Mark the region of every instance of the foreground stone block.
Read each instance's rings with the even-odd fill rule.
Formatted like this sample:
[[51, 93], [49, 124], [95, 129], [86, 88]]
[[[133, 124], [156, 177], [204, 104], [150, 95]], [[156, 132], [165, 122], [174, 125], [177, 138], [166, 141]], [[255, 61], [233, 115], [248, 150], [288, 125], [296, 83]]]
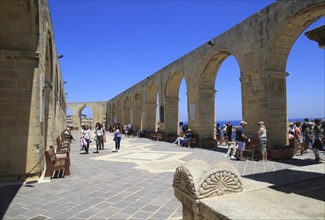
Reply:
[[220, 162], [211, 166], [203, 161], [197, 160], [193, 160], [188, 163], [177, 168], [174, 174], [173, 184], [175, 197], [183, 204], [183, 219], [218, 219], [223, 217], [217, 216], [217, 212], [214, 216], [203, 216], [204, 208], [200, 200], [207, 198], [225, 195], [233, 193], [242, 192], [244, 188], [239, 173], [233, 165], [227, 162]]

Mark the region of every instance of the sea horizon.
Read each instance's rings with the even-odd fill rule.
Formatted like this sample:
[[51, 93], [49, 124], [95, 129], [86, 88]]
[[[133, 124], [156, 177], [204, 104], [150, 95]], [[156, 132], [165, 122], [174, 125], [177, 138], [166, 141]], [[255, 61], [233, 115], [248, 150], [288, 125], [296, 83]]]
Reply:
[[[233, 126], [239, 126], [241, 120], [220, 120], [215, 122], [217, 123], [215, 124], [220, 124], [220, 126], [222, 126], [230, 122]], [[305, 118], [307, 118], [311, 121], [317, 118], [322, 119], [324, 119], [324, 117], [307, 117], [303, 118], [290, 118], [289, 117], [288, 122], [303, 122]], [[188, 122], [187, 121], [183, 121], [184, 124], [188, 125]]]

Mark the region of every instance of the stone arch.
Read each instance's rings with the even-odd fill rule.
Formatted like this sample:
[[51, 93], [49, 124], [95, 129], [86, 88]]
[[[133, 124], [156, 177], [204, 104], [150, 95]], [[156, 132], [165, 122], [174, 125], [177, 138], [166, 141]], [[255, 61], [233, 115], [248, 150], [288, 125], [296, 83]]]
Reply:
[[174, 71], [169, 77], [167, 81], [166, 89], [165, 93], [165, 107], [166, 105], [165, 113], [166, 131], [170, 134], [174, 134], [175, 136], [178, 132], [179, 112], [179, 91], [181, 82], [184, 77], [185, 79], [186, 87], [188, 88], [186, 78], [185, 78], [183, 73], [179, 71]]
[[[86, 105], [81, 106], [78, 111], [79, 118], [80, 122], [80, 125], [87, 124], [88, 124], [92, 127], [94, 127], [94, 125], [96, 122], [94, 120], [94, 110], [91, 106], [84, 104]], [[92, 111], [93, 115], [92, 119], [91, 121], [89, 117], [84, 118], [86, 117], [83, 117], [82, 113], [85, 108], [89, 108]]]
[[214, 86], [217, 73], [221, 65], [224, 61], [228, 57], [232, 54], [231, 53], [226, 51], [221, 51], [212, 55], [211, 56], [204, 67], [202, 74], [200, 77], [199, 84], [200, 82], [199, 88], [210, 89], [214, 89]]
[[313, 23], [325, 15], [325, 2], [313, 5], [312, 5], [301, 10], [298, 9], [297, 13], [283, 21], [282, 24], [271, 38], [268, 49], [265, 55], [264, 71], [261, 76], [268, 80], [265, 80], [265, 85], [267, 93], [267, 102], [264, 104], [266, 113], [264, 117], [268, 125], [268, 139], [270, 139], [269, 146], [273, 146], [275, 144], [288, 144], [287, 135], [286, 136], [287, 128], [288, 114], [287, 103], [286, 78], [288, 75], [286, 68], [287, 62], [291, 49], [301, 33]]
[[158, 86], [157, 85], [155, 82], [151, 82], [147, 87], [146, 89], [146, 93], [144, 107], [144, 117], [143, 124], [144, 128], [148, 133], [153, 132], [155, 132], [156, 127], [157, 123], [156, 113], [157, 107], [156, 101], [157, 101]]
[[215, 89], [216, 77], [220, 68], [221, 64], [232, 54], [227, 51], [221, 51], [211, 55], [204, 67], [202, 73], [199, 78], [199, 108], [200, 114], [199, 112], [200, 131], [201, 139], [213, 138], [214, 139], [216, 138], [215, 125], [216, 120], [215, 99], [215, 95], [216, 91]]
[[270, 42], [270, 46], [266, 56], [265, 63], [266, 69], [279, 72], [285, 72], [287, 60], [291, 49], [293, 45], [302, 32], [318, 19], [325, 15], [324, 13], [325, 9], [325, 3], [321, 3], [306, 8], [287, 20], [278, 30]]
[[127, 124], [131, 123], [131, 103], [129, 97], [127, 96], [124, 101], [123, 107], [124, 111], [123, 110], [124, 116], [123, 124]]
[[134, 129], [142, 129], [142, 107], [141, 102], [142, 104], [142, 98], [140, 94], [140, 92], [136, 92], [134, 96], [133, 116], [133, 125]]

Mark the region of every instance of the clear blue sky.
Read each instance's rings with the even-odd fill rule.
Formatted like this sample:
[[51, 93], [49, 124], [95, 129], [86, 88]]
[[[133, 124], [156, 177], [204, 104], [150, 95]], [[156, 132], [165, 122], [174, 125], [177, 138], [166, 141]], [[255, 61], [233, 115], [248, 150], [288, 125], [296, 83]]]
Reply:
[[[221, 34], [256, 12], [271, 4], [275, 0], [250, 0], [170, 1], [152, 1], [66, 0], [49, 0], [50, 10], [54, 30], [57, 52], [64, 55], [60, 62], [63, 78], [66, 82], [67, 102], [100, 101], [107, 101], [137, 83], [215, 37]], [[287, 71], [291, 74], [287, 78], [288, 118], [325, 117], [324, 102], [324, 93], [325, 75], [324, 70], [325, 50], [318, 47], [317, 43], [309, 40], [302, 33], [294, 45], [290, 53], [287, 65]], [[216, 86], [217, 120], [232, 120], [241, 119], [241, 95], [239, 79], [239, 66], [232, 55], [222, 65], [218, 73]], [[183, 80], [180, 90], [180, 120], [187, 121], [186, 104], [186, 87]], [[307, 29], [308, 30], [325, 24], [325, 18], [323, 17]], [[86, 110], [85, 114], [92, 114]]]

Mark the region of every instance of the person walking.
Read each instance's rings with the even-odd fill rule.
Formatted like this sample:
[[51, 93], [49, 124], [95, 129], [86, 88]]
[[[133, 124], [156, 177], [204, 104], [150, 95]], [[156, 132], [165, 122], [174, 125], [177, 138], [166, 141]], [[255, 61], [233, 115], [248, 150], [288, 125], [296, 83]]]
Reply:
[[259, 125], [258, 135], [257, 133], [258, 139], [259, 147], [260, 153], [261, 151], [262, 160], [265, 161], [267, 160], [267, 131], [265, 125], [263, 121], [261, 121], [257, 124]]
[[304, 130], [304, 149], [306, 153], [308, 148], [311, 144], [312, 145], [313, 140], [313, 136], [312, 123], [307, 121], [306, 126]]
[[114, 128], [114, 135], [115, 147], [115, 151], [113, 152], [119, 152], [120, 149], [121, 135], [119, 128], [116, 126]]
[[244, 133], [244, 128], [246, 127], [247, 123], [248, 122], [242, 121], [241, 120], [240, 126], [237, 127], [236, 131], [235, 135], [236, 133], [235, 139], [238, 144], [238, 151], [237, 151], [239, 155], [239, 160], [244, 160], [243, 155], [243, 153], [245, 149], [245, 141], [250, 142], [250, 140]]
[[315, 157], [315, 161], [320, 162], [324, 162], [324, 160], [320, 158], [319, 150], [322, 150], [323, 146], [323, 133], [324, 131], [321, 124], [321, 120], [319, 119], [314, 119], [314, 124], [315, 122], [314, 129], [314, 134], [315, 138], [312, 148], [313, 146], [313, 150]]
[[102, 126], [98, 121], [95, 126], [95, 130], [96, 142], [96, 152], [93, 153], [100, 153], [101, 155], [101, 151], [103, 142], [103, 131]]
[[87, 143], [85, 147], [85, 151], [88, 155], [89, 150], [90, 138], [90, 132], [91, 132], [88, 124], [85, 124], [84, 126], [84, 130], [82, 127], [81, 132], [82, 137]]

